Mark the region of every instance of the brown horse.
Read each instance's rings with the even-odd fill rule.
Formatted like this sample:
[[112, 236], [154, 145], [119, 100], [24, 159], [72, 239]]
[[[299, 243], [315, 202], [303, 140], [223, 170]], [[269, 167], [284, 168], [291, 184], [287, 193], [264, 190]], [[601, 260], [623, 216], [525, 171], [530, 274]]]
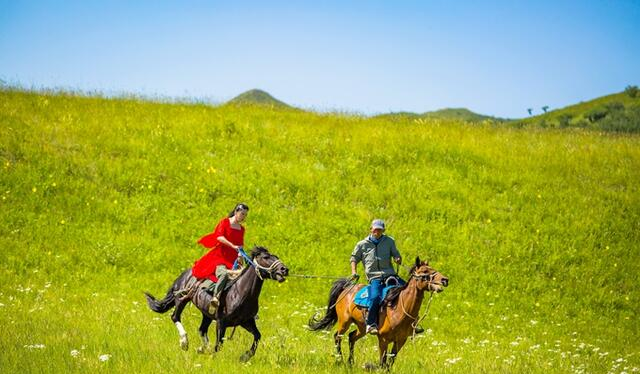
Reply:
[[[382, 303], [379, 318], [379, 327], [378, 338], [380, 357], [380, 366], [388, 369], [392, 366], [396, 356], [417, 324], [421, 305], [423, 301], [425, 291], [440, 292], [448, 285], [448, 278], [428, 265], [417, 257], [415, 265], [411, 268], [409, 281], [403, 286], [392, 290]], [[343, 336], [353, 322], [358, 328], [349, 333], [349, 364], [353, 363], [354, 346], [356, 341], [365, 336], [365, 317], [363, 309], [354, 304], [354, 296], [365, 284], [354, 284], [351, 279], [344, 278], [335, 282], [331, 288], [327, 310], [324, 317], [319, 320], [312, 317], [309, 322], [309, 328], [314, 331], [331, 328], [337, 321], [338, 327], [334, 336], [337, 355], [342, 356], [341, 342]], [[389, 354], [388, 347], [392, 342], [393, 346]]]

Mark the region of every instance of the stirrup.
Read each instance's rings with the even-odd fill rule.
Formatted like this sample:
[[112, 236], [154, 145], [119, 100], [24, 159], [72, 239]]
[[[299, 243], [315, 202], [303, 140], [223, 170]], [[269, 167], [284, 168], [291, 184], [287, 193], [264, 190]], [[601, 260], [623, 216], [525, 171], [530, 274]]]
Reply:
[[366, 332], [367, 334], [371, 334], [373, 335], [378, 334], [378, 329], [376, 325], [368, 325], [366, 328]]
[[219, 300], [214, 295], [211, 300], [208, 307], [208, 313], [211, 315], [215, 315], [216, 312], [219, 306]]

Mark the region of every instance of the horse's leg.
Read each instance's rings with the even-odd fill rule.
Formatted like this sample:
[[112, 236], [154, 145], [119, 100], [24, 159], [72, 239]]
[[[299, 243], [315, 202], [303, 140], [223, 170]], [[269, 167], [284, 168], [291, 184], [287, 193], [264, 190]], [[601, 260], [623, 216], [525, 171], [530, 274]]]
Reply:
[[350, 325], [350, 321], [349, 320], [345, 321], [341, 321], [339, 318], [338, 323], [338, 327], [336, 332], [334, 335], [334, 340], [336, 352], [336, 359], [341, 360], [342, 360], [342, 353], [341, 344], [344, 333], [346, 333]]
[[183, 326], [181, 322], [181, 314], [189, 301], [181, 301], [178, 299], [176, 299], [176, 305], [171, 317], [177, 329], [180, 336], [180, 346], [184, 351], [188, 350], [188, 340], [187, 333]]
[[383, 368], [387, 368], [386, 360], [387, 358], [387, 351], [389, 343], [386, 339], [381, 336], [378, 336], [378, 340], [380, 356], [380, 367]]
[[387, 365], [387, 370], [390, 370], [394, 363], [397, 355], [400, 350], [406, 342], [407, 338], [406, 337], [404, 338], [399, 340], [395, 342], [394, 343], [393, 347], [389, 356], [389, 362]]
[[350, 332], [349, 335], [349, 355], [348, 362], [351, 366], [352, 365], [354, 361], [354, 352], [355, 342], [366, 335], [366, 329], [364, 324], [357, 324], [357, 329]]
[[224, 340], [224, 336], [227, 328], [226, 323], [220, 320], [217, 321], [216, 339], [216, 343], [214, 349], [215, 353], [222, 349], [221, 348]]
[[251, 348], [240, 357], [241, 362], [246, 362], [252, 357], [253, 357], [257, 349], [259, 342], [261, 338], [261, 334], [258, 329], [256, 325], [255, 319], [252, 318], [242, 323], [241, 326], [252, 334], [253, 334], [254, 338]]
[[212, 323], [212, 319], [203, 313], [202, 316], [202, 320], [201, 324], [199, 328], [199, 333], [202, 340], [202, 346], [197, 349], [198, 354], [199, 353], [204, 353], [207, 349], [209, 346], [208, 330], [211, 323]]

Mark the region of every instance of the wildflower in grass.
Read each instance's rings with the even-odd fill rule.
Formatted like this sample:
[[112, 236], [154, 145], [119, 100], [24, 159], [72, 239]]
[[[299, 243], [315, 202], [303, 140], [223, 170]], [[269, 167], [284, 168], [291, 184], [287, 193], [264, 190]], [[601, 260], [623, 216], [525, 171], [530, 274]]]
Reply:
[[78, 357], [80, 355], [80, 351], [75, 349], [72, 349], [70, 353], [72, 357]]
[[457, 357], [455, 358], [446, 359], [445, 361], [445, 364], [449, 365], [454, 364], [461, 360], [463, 358], [459, 357]]
[[45, 345], [43, 344], [31, 344], [29, 345], [24, 345], [24, 347], [31, 350], [34, 349], [44, 349], [45, 347]]
[[538, 322], [534, 320], [531, 320], [530, 323], [532, 325], [536, 325]]
[[37, 192], [37, 188], [35, 187], [33, 187], [32, 190], [33, 193], [36, 193]]
[[111, 355], [109, 354], [103, 354], [99, 356], [99, 360], [102, 362], [104, 362], [108, 361], [111, 357]]

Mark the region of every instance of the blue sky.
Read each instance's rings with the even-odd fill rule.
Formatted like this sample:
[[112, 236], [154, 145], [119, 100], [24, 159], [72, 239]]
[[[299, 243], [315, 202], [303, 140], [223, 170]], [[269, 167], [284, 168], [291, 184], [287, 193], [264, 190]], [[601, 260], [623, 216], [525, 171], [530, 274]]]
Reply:
[[292, 105], [315, 110], [339, 110], [369, 114], [401, 110], [423, 112], [448, 107], [465, 107], [479, 113], [510, 118], [527, 117], [527, 107], [538, 113], [543, 105], [558, 108], [623, 90], [628, 85], [640, 85], [640, 1], [629, 0], [585, 1], [232, 1], [28, 1], [0, 0], [0, 79], [8, 83], [37, 88], [61, 88], [110, 94], [129, 93], [166, 97], [193, 97], [222, 102], [252, 88], [259, 88]]

